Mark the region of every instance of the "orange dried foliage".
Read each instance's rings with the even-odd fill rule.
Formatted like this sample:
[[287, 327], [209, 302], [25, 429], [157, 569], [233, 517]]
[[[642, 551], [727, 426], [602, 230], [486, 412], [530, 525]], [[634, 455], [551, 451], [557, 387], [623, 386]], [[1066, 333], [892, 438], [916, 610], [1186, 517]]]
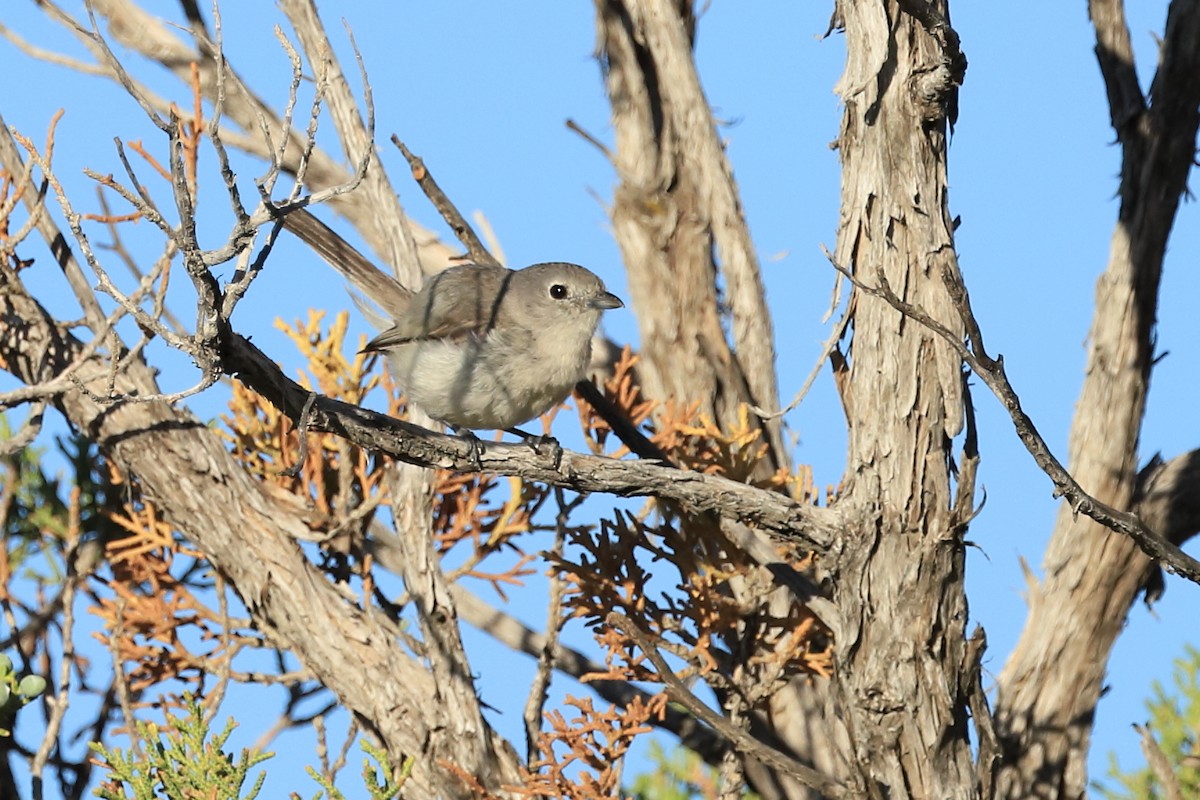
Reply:
[[[640, 426], [649, 439], [682, 467], [709, 474], [719, 474], [730, 479], [773, 490], [784, 491], [799, 502], [818, 503], [819, 493], [814, 484], [810, 467], [801, 464], [793, 475], [782, 469], [765, 480], [754, 480], [750, 478], [767, 449], [759, 429], [752, 423], [748, 406], [739, 409], [738, 424], [731, 430], [722, 430], [711, 420], [699, 414], [699, 401], [683, 405], [672, 399], [665, 402], [660, 409], [658, 404], [641, 396], [636, 373], [638, 358], [626, 345], [603, 387], [605, 397], [636, 425]], [[587, 402], [576, 396], [576, 402], [582, 424], [593, 452], [602, 453], [612, 428]], [[620, 444], [609, 456], [619, 458], [629, 455], [629, 448]], [[832, 501], [836, 495], [832, 485], [826, 491], [826, 503]]]
[[[502, 598], [507, 599], [503, 585], [522, 585], [522, 579], [535, 571], [527, 566], [539, 556], [528, 552], [518, 544], [519, 537], [531, 530], [533, 516], [550, 494], [546, 486], [524, 482], [518, 478], [498, 478], [494, 476], [470, 476], [438, 470], [434, 488], [441, 501], [435, 506], [434, 529], [439, 552], [444, 554], [457, 545], [464, 544], [472, 548], [465, 562], [449, 574], [449, 578], [471, 577], [488, 582]], [[490, 556], [503, 552], [516, 557], [516, 561], [495, 572], [480, 569], [482, 562]], [[508, 485], [507, 499], [495, 506], [492, 501], [503, 482]]]
[[[730, 642], [743, 642], [738, 652], [752, 654], [741, 665], [739, 684], [757, 683], [753, 698], [762, 699], [797, 675], [828, 675], [831, 669], [831, 638], [815, 618], [798, 603], [770, 616], [758, 600], [776, 587], [768, 576], [736, 548], [726, 543], [718, 525], [703, 516], [678, 518], [670, 509], [658, 506], [666, 519], [654, 525], [645, 516], [624, 512], [602, 522], [599, 533], [568, 532], [574, 558], [555, 558], [554, 565], [569, 585], [564, 607], [568, 618], [580, 618], [595, 629], [595, 638], [605, 652], [607, 670], [584, 678], [660, 682], [631, 638], [603, 623], [614, 609], [638, 623], [660, 648], [682, 660], [680, 678], [700, 677], [717, 687], [732, 685]], [[792, 475], [782, 469], [763, 481], [751, 478], [767, 449], [745, 408], [733, 430], [725, 431], [697, 414], [697, 407], [669, 403], [656, 412], [628, 390], [629, 361], [623, 363], [606, 389], [608, 397], [628, 410], [635, 407], [652, 440], [682, 466], [787, 493], [802, 502], [816, 503], [819, 496], [810, 468], [802, 466]], [[808, 555], [786, 554], [800, 571], [812, 566]], [[734, 578], [751, 591], [734, 592], [726, 585]]]
[[[234, 382], [229, 414], [221, 415], [226, 429], [219, 433], [230, 442], [235, 457], [255, 476], [301, 497], [314, 508], [316, 530], [328, 530], [336, 525], [335, 516], [351, 511], [344, 507], [347, 496], [365, 502], [382, 492], [383, 463], [370, 459], [370, 454], [333, 435], [324, 433], [308, 433], [306, 459], [297, 476], [281, 474], [299, 458], [299, 432], [290, 419], [243, 384]], [[293, 341], [307, 360], [308, 370], [297, 379], [305, 387], [347, 403], [359, 404], [382, 383], [378, 375], [369, 374], [373, 360], [360, 353], [348, 360], [344, 354], [349, 315], [342, 311], [326, 332], [321, 329], [324, 313], [311, 311], [306, 322], [296, 321], [292, 326], [278, 321], [275, 325]]]
[[[111, 513], [109, 518], [128, 533], [107, 543], [106, 554], [112, 577], [94, 576], [93, 580], [106, 586], [113, 596], [99, 598], [89, 611], [104, 622], [104, 631], [94, 635], [123, 663], [133, 664], [126, 678], [135, 693], [167, 680], [178, 679], [193, 684], [193, 691], [201, 692], [208, 660], [220, 658], [231, 642], [223, 619], [196, 596], [191, 585], [173, 574], [179, 556], [199, 558], [199, 554], [185, 547], [151, 502], [143, 500], [136, 505], [127, 502], [123, 513]], [[184, 639], [213, 643], [204, 653], [194, 653]]]
[[[655, 402], [642, 398], [635, 371], [638, 358], [627, 345], [614, 366], [613, 375], [606, 380], [602, 388], [607, 399], [635, 424], [640, 426], [647, 423], [656, 406]], [[593, 407], [579, 396], [575, 395], [576, 406], [590, 449], [597, 454], [603, 453], [609, 435], [612, 431], [607, 421], [598, 415]], [[621, 458], [629, 454], [629, 448], [622, 444], [609, 455], [614, 458]]]
[[579, 711], [578, 715], [568, 721], [559, 710], [547, 712], [545, 717], [551, 728], [539, 736], [537, 745], [541, 757], [529, 765], [524, 786], [507, 788], [515, 794], [531, 797], [562, 798], [569, 800], [599, 800], [619, 797], [620, 765], [636, 737], [652, 730], [649, 721], [663, 719], [667, 703], [666, 695], [661, 693], [646, 700], [636, 698], [622, 709], [612, 705], [605, 711], [596, 711], [590, 698], [567, 697], [565, 703]]

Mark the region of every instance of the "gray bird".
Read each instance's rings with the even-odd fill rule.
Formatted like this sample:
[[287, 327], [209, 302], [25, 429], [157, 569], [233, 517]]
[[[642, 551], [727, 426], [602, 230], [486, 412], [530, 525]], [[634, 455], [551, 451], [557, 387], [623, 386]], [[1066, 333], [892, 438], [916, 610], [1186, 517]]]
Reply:
[[378, 306], [378, 310], [354, 298], [368, 320], [384, 332], [369, 342], [363, 350], [383, 352], [396, 379], [411, 401], [432, 417], [461, 432], [470, 428], [508, 430], [533, 439], [514, 427], [540, 415], [564, 400], [589, 367], [592, 340], [603, 311], [624, 306], [620, 299], [607, 291], [601, 279], [582, 266], [566, 263], [537, 264], [515, 272], [499, 266], [469, 264], [452, 267], [430, 278], [416, 295], [377, 267], [306, 209], [294, 207], [281, 217], [285, 227], [304, 241]]
[[601, 279], [582, 266], [556, 262], [534, 265], [515, 271], [496, 266], [469, 264], [449, 268], [430, 278], [399, 313], [393, 308], [392, 326], [369, 342], [363, 351], [384, 353], [394, 377], [410, 400], [432, 417], [458, 429], [512, 429], [561, 403], [585, 374], [591, 355], [591, 343], [603, 311], [624, 306], [620, 298], [607, 291]]

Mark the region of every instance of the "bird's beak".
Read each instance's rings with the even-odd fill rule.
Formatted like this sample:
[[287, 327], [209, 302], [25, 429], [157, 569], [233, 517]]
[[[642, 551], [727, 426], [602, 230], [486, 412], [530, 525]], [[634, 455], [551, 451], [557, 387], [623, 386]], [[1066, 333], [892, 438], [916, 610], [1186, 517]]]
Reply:
[[588, 307], [599, 310], [606, 310], [624, 307], [623, 301], [615, 295], [609, 292], [605, 291], [590, 299]]

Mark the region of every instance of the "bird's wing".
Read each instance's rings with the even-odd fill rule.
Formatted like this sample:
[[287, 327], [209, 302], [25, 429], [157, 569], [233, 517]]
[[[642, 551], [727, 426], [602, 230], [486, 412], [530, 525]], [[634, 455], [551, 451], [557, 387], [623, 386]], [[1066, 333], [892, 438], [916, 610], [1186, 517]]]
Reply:
[[469, 336], [483, 337], [494, 324], [499, 304], [513, 272], [502, 267], [488, 265], [466, 264], [450, 268], [432, 277], [414, 297], [405, 312], [396, 318], [392, 327], [373, 339], [364, 349], [370, 351], [426, 339], [457, 339]]

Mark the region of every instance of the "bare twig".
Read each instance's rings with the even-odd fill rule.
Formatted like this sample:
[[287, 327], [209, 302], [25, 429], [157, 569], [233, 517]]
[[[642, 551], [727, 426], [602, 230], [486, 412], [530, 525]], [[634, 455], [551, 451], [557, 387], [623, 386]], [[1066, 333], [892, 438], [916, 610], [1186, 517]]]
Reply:
[[851, 318], [849, 305], [833, 328], [823, 345], [816, 361], [801, 387], [793, 397], [786, 407], [775, 410], [764, 409], [757, 406], [750, 407], [754, 412], [764, 419], [772, 419], [784, 416], [799, 406], [806, 396], [839, 342], [845, 334]]
[[[546, 633], [538, 657], [538, 665], [524, 709], [524, 718], [526, 733], [527, 761], [533, 763], [539, 754], [537, 743], [541, 728], [543, 710], [554, 664], [562, 623], [562, 603], [565, 592], [565, 584], [560, 573], [556, 569], [550, 576], [549, 606], [547, 612]], [[556, 520], [556, 534], [549, 554], [556, 559], [561, 557], [565, 541], [566, 529], [570, 513], [581, 504], [585, 496], [581, 494], [568, 503], [562, 490], [556, 487], [553, 493], [559, 510]]]
[[467, 251], [468, 258], [475, 263], [500, 266], [500, 262], [487, 250], [473, 229], [435, 180], [422, 159], [414, 155], [394, 133], [390, 139], [404, 156], [410, 165], [413, 177]]
[[879, 285], [868, 285], [842, 266], [826, 251], [831, 264], [861, 291], [886, 302], [897, 311], [923, 325], [946, 341], [986, 384], [1008, 412], [1018, 436], [1038, 465], [1054, 484], [1057, 495], [1064, 496], [1077, 514], [1082, 513], [1105, 527], [1129, 537], [1150, 557], [1163, 563], [1165, 569], [1200, 584], [1200, 563], [1144, 524], [1136, 515], [1110, 507], [1085, 492], [1055, 456], [1022, 407], [1018, 395], [1006, 375], [1002, 357], [992, 358], [983, 347], [982, 335], [970, 306], [965, 286], [952, 275], [943, 276], [952, 299], [965, 325], [970, 346], [921, 307], [904, 301], [896, 295], [882, 274], [878, 274]]
[[103, 67], [70, 57], [64, 54], [39, 47], [28, 42], [4, 24], [0, 22], [0, 35], [7, 39], [16, 47], [31, 58], [37, 59], [53, 65], [60, 66], [83, 75], [108, 76], [110, 72]]
[[1148, 764], [1161, 785], [1165, 795], [1165, 800], [1184, 800], [1184, 796], [1180, 782], [1172, 767], [1170, 762], [1156, 741], [1148, 725], [1133, 724], [1133, 728], [1140, 735], [1141, 747]]
[[309, 428], [312, 418], [312, 411], [317, 395], [310, 392], [309, 396], [304, 405], [296, 425], [299, 445], [299, 450], [295, 464], [280, 471], [280, 476], [291, 477], [297, 477], [301, 472], [307, 459], [308, 445], [307, 441]]
[[[165, 296], [170, 274], [169, 263], [178, 252], [174, 240], [168, 239], [163, 253], [156, 262], [152, 272], [162, 278], [154, 298], [154, 305], [151, 313], [153, 317], [164, 319], [175, 333], [184, 335], [183, 326], [170, 310], [165, 307]], [[96, 244], [98, 248], [107, 249], [119, 258], [133, 277], [140, 282], [145, 280], [146, 274], [131, 255], [123, 240], [120, 223], [106, 220], [106, 225], [112, 238], [111, 244], [105, 245]], [[97, 200], [105, 217], [110, 217], [110, 207], [103, 186], [97, 186]]]
[[[277, 24], [274, 28], [276, 38], [287, 55], [292, 67], [292, 78], [280, 124], [284, 131], [290, 131], [303, 77], [302, 62], [298, 53], [281, 28]], [[288, 135], [282, 135], [278, 144], [271, 152], [268, 171], [256, 181], [264, 201], [268, 200], [285, 162], [285, 157], [290, 139]], [[271, 129], [264, 115], [260, 114], [260, 123], [265, 141], [269, 144], [271, 140]]]
[[982, 627], [977, 626], [968, 643], [965, 660], [968, 667], [961, 674], [966, 685], [963, 692], [969, 699], [974, 724], [979, 745], [976, 767], [981, 787], [981, 797], [992, 797], [991, 788], [995, 781], [995, 774], [1001, 762], [1002, 756], [993, 718], [983, 686], [983, 676], [982, 661], [987, 645], [986, 635]]
[[114, 678], [114, 686], [126, 728], [131, 740], [132, 752], [140, 756], [142, 752], [140, 737], [136, 736], [137, 727], [129, 685], [120, 651], [120, 644], [125, 635], [125, 611], [127, 604], [127, 599], [119, 595], [115, 601], [113, 612], [113, 624], [108, 632], [109, 640], [109, 651], [112, 662]]
[[[39, 193], [25, 192], [22, 199], [30, 214], [37, 216], [37, 229], [48, 244], [58, 264], [62, 270], [94, 333], [99, 336], [103, 326], [104, 315], [79, 264], [66, 241], [51, 219], [41, 211], [44, 191]], [[0, 162], [13, 176], [25, 174], [26, 168], [13, 134], [0, 114]], [[52, 139], [48, 139], [45, 149], [49, 157]], [[44, 174], [45, 181], [49, 182], [49, 176]]]
[[597, 138], [581, 126], [573, 119], [567, 119], [565, 124], [567, 128], [577, 134], [586, 141], [598, 149], [611, 164], [613, 161], [613, 154], [607, 146]]
[[217, 679], [215, 686], [208, 693], [206, 699], [208, 705], [205, 716], [205, 721], [211, 724], [224, 699], [231, 679], [233, 657], [237, 650], [233, 641], [233, 621], [229, 613], [228, 594], [229, 590], [223, 576], [217, 573], [214, 579], [214, 589], [217, 596], [220, 619], [219, 636], [222, 651], [215, 668]]
[[[194, 355], [192, 342], [186, 337], [178, 336], [161, 324], [115, 286], [95, 256], [89, 240], [81, 225], [82, 216], [75, 209], [51, 168], [48, 159], [35, 149], [31, 142], [18, 136], [18, 140], [26, 147], [30, 159], [36, 162], [54, 191], [69, 227], [86, 261], [97, 278], [99, 289], [112, 297], [146, 329], [152, 330], [171, 346]], [[104, 327], [103, 319], [93, 294], [84, 281], [81, 288], [75, 288], [77, 297], [87, 310], [94, 308], [97, 316], [94, 320], [89, 310], [89, 325], [98, 336]], [[140, 204], [137, 209], [151, 211], [148, 207]], [[68, 262], [78, 269], [78, 265], [73, 258]], [[60, 263], [68, 264], [60, 259]]]
[[616, 612], [611, 612], [606, 619], [606, 623], [631, 638], [656, 668], [657, 677], [663, 682], [670, 697], [723, 736], [740, 752], [790, 775], [800, 782], [815, 789], [824, 796], [835, 800], [848, 796], [845, 786], [814, 769], [798, 762], [789, 756], [760, 742], [700, 701], [670, 668], [644, 631], [629, 618]]
[[61, 651], [58, 680], [58, 690], [53, 698], [46, 698], [51, 710], [44, 734], [30, 767], [33, 783], [35, 800], [40, 800], [43, 782], [42, 773], [52, 750], [58, 745], [59, 733], [70, 702], [70, 677], [75, 660], [74, 625], [74, 602], [76, 589], [80, 576], [76, 569], [75, 553], [80, 544], [80, 490], [76, 486], [72, 492], [68, 507], [67, 558], [67, 573], [62, 592]]
[[165, 133], [171, 133], [171, 123], [159, 116], [150, 102], [142, 94], [139, 86], [133, 80], [109, 46], [107, 41], [100, 33], [93, 3], [89, 0], [85, 4], [90, 24], [90, 30], [86, 30], [71, 17], [65, 17], [68, 23], [76, 28], [77, 34], [90, 40], [101, 55], [101, 60], [106, 63], [112, 73], [125, 90], [128, 95], [136, 101], [150, 120]]
[[8, 457], [18, 452], [31, 444], [41, 431], [46, 403], [43, 399], [34, 402], [26, 421], [16, 433], [0, 442], [0, 457]]

